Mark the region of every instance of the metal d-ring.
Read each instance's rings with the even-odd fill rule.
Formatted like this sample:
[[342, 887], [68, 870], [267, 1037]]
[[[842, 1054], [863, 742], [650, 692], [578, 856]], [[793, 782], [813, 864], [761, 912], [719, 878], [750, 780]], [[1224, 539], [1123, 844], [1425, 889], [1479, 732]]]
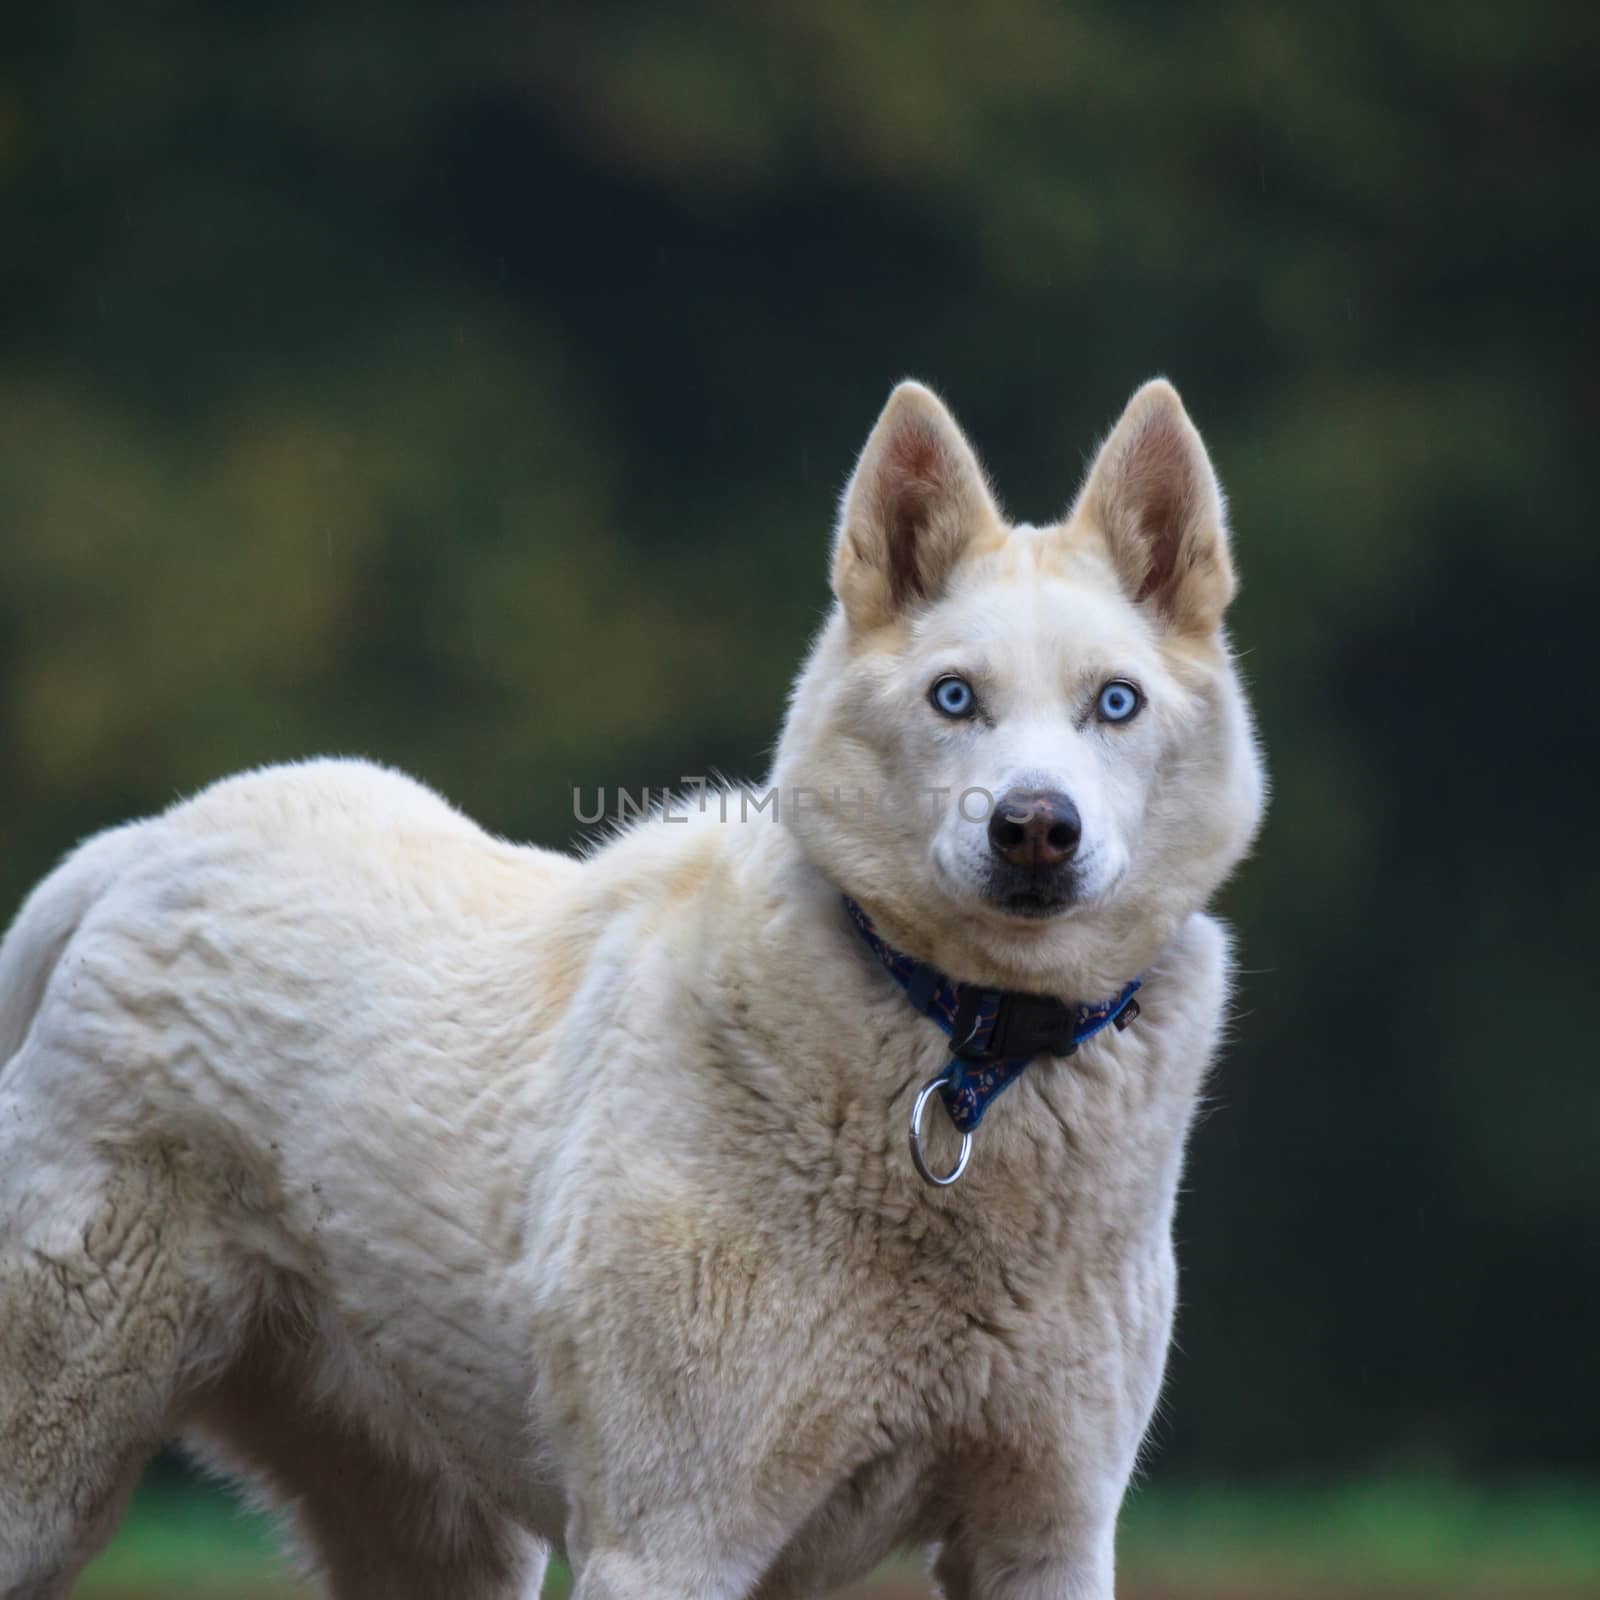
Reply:
[[961, 1147], [955, 1166], [947, 1174], [941, 1175], [935, 1173], [928, 1164], [923, 1151], [921, 1125], [925, 1108], [930, 1098], [948, 1081], [950, 1074], [947, 1069], [928, 1080], [917, 1096], [911, 1112], [909, 1138], [912, 1160], [920, 1176], [929, 1184], [941, 1187], [953, 1185], [963, 1174], [967, 1166], [972, 1146], [972, 1133], [961, 1131]]

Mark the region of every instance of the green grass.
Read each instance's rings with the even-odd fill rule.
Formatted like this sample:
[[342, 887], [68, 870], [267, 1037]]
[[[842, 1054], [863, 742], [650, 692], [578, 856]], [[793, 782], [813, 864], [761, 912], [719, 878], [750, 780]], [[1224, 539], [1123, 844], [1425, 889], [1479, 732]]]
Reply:
[[[1132, 1496], [1123, 1515], [1120, 1564], [1131, 1584], [1165, 1595], [1230, 1590], [1275, 1596], [1336, 1589], [1459, 1596], [1600, 1595], [1600, 1485], [1550, 1484], [1493, 1490], [1398, 1478], [1326, 1488], [1236, 1491], [1220, 1485], [1140, 1490]], [[287, 1588], [269, 1527], [263, 1519], [238, 1511], [220, 1492], [141, 1492], [111, 1548], [86, 1573], [76, 1593], [85, 1596], [270, 1596]], [[565, 1596], [570, 1587], [564, 1572], [553, 1572], [545, 1594]]]
[[1457, 1594], [1509, 1594], [1534, 1585], [1600, 1594], [1600, 1484], [1553, 1483], [1480, 1490], [1444, 1481], [1380, 1479], [1328, 1488], [1238, 1492], [1219, 1485], [1134, 1492], [1124, 1510], [1120, 1536], [1121, 1564], [1135, 1578], [1260, 1584], [1269, 1579], [1297, 1585], [1333, 1580], [1377, 1588], [1429, 1588]]

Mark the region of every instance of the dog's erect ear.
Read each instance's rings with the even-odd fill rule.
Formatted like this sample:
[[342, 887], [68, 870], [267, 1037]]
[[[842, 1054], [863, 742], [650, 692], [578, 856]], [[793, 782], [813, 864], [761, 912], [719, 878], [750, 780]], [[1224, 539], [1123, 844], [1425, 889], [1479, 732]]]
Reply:
[[1222, 493], [1204, 446], [1175, 389], [1161, 378], [1141, 386], [1101, 449], [1072, 513], [1088, 517], [1104, 534], [1127, 593], [1138, 602], [1152, 602], [1175, 631], [1203, 636], [1216, 630], [1235, 589]]
[[954, 562], [974, 535], [996, 528], [1000, 517], [975, 455], [942, 401], [923, 385], [907, 380], [896, 387], [868, 440], [844, 496], [834, 550], [832, 586], [853, 628], [863, 630], [882, 625], [900, 611], [938, 595]]

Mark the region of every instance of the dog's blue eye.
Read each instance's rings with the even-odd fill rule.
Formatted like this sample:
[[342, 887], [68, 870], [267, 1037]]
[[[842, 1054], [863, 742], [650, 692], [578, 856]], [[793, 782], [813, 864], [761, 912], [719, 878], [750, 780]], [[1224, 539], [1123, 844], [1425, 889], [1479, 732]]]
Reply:
[[970, 716], [975, 708], [975, 694], [970, 684], [957, 674], [943, 676], [933, 684], [929, 696], [934, 706], [943, 714], [952, 718], [964, 718]]
[[1127, 680], [1115, 679], [1104, 684], [1099, 695], [1096, 710], [1101, 721], [1114, 723], [1128, 721], [1142, 706], [1142, 695], [1136, 686]]

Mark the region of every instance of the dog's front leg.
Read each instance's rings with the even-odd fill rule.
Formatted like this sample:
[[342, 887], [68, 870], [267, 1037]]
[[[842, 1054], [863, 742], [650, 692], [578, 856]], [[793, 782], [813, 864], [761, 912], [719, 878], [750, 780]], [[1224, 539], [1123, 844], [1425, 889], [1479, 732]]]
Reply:
[[1116, 1260], [1098, 1277], [1084, 1275], [1074, 1301], [1074, 1323], [1041, 1344], [1077, 1345], [1070, 1367], [1042, 1365], [1018, 1384], [999, 1388], [989, 1396], [996, 1443], [951, 1462], [948, 1492], [955, 1516], [935, 1569], [946, 1600], [1114, 1600], [1114, 1527], [1158, 1393], [1171, 1331], [1176, 1275], [1171, 1243], [1163, 1234]]
[[1114, 1600], [1114, 1517], [1098, 1530], [1086, 1530], [1062, 1542], [1055, 1551], [1021, 1550], [1011, 1541], [985, 1537], [981, 1528], [966, 1528], [958, 1540], [943, 1547], [934, 1570], [944, 1600]]
[[701, 1558], [680, 1560], [655, 1554], [647, 1556], [617, 1549], [596, 1550], [575, 1564], [578, 1577], [572, 1600], [742, 1600], [751, 1587], [750, 1575], [731, 1564], [711, 1562]]
[[[959, 1463], [953, 1477], [956, 1516], [934, 1569], [945, 1600], [1113, 1600], [1116, 1521], [1160, 1372], [1158, 1359], [1125, 1361], [1120, 1351], [1100, 1362], [1084, 1392], [1072, 1398], [1064, 1391], [1036, 1409], [1033, 1448], [1024, 1459], [1007, 1452], [977, 1453]], [[1026, 1439], [1019, 1414], [1006, 1431], [1011, 1439]], [[1037, 1425], [1052, 1417], [1058, 1426], [1047, 1433]]]
[[572, 1600], [745, 1600], [775, 1555], [779, 1531], [758, 1528], [738, 1494], [728, 1493], [715, 1505], [675, 1503], [651, 1506], [651, 1486], [625, 1473], [605, 1491], [576, 1498], [568, 1524], [566, 1546], [576, 1581]]

